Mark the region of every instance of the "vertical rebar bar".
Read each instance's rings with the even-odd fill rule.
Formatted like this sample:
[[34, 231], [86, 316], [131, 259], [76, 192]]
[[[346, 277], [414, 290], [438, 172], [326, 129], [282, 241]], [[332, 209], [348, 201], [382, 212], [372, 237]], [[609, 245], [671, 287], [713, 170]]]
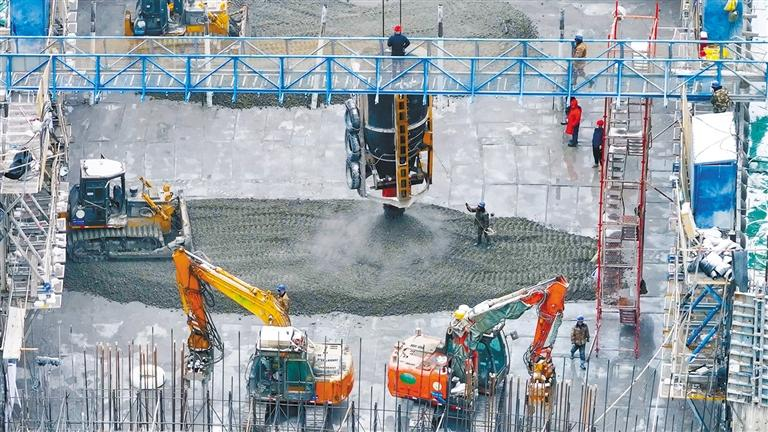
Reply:
[[64, 397], [65, 407], [65, 426], [67, 431], [68, 431], [72, 430], [70, 422], [69, 409], [69, 391], [65, 391]]
[[188, 426], [186, 425], [187, 407], [187, 391], [185, 383], [184, 374], [186, 372], [184, 368], [184, 362], [185, 346], [182, 342], [180, 350], [180, 359], [181, 377], [179, 385], [181, 390], [180, 393], [180, 412], [179, 416], [180, 422], [180, 429], [185, 431]]
[[[190, 382], [190, 386], [192, 389], [192, 403], [191, 403], [193, 410], [193, 414], [194, 414], [194, 408], [196, 400], [196, 387], [197, 387], [193, 381]], [[195, 420], [195, 416], [193, 415], [191, 420], [192, 420], [191, 427], [192, 432], [194, 432], [196, 423], [195, 424], [194, 418]]]
[[[655, 399], [654, 396], [656, 380], [657, 372], [655, 368], [651, 380], [651, 389], [650, 393], [648, 397], [648, 408], [645, 425], [646, 429], [649, 428], [651, 416], [650, 418], [652, 403]], [[655, 432], [655, 428], [652, 430]]]
[[374, 402], [373, 406], [372, 421], [372, 430], [373, 432], [377, 432], [378, 428], [378, 402]]
[[206, 389], [205, 396], [206, 417], [207, 421], [207, 431], [210, 432], [212, 431], [212, 406], [213, 404], [211, 400], [211, 395], [210, 390]]
[[[609, 379], [611, 372], [611, 363], [609, 358], [607, 364], [605, 383], [604, 392], [605, 390], [604, 399], [604, 410], [607, 410], [608, 406], [608, 399], [609, 387]], [[605, 432], [606, 425], [606, 421], [603, 420], [602, 432]]]
[[161, 431], [165, 431], [165, 421], [164, 398], [164, 391], [161, 387], [161, 389], [159, 389], [159, 398], [158, 402], [159, 408], [159, 417], [160, 417], [159, 421], [160, 429]]
[[131, 341], [128, 346], [128, 374], [129, 378], [128, 385], [129, 409], [129, 418], [130, 430], [133, 431], [134, 429], [134, 409], [132, 393], [133, 388], [133, 384], [131, 380], [133, 376], [133, 342]]
[[108, 371], [107, 375], [108, 379], [107, 387], [108, 395], [108, 401], [107, 405], [109, 411], [108, 416], [110, 427], [113, 427], [113, 423], [117, 420], [113, 417], [112, 392], [112, 348], [109, 344], [107, 349], [108, 359]]
[[[241, 334], [238, 329], [237, 336], [237, 341], [238, 363], [237, 367], [238, 369], [238, 375], [237, 373], [238, 380], [242, 380], [241, 367]], [[241, 389], [242, 385], [240, 381], [238, 381], [238, 424], [241, 428], [242, 424], [242, 416], [241, 412], [242, 410], [242, 404]]]
[[234, 430], [233, 425], [233, 391], [231, 387], [228, 393], [228, 408], [227, 412], [228, 416], [228, 432], [232, 432]]
[[[362, 337], [359, 337], [358, 358], [357, 371], [358, 369], [358, 386], [362, 383], [362, 374], [361, 376], [362, 368]], [[358, 408], [362, 406], [361, 401], [361, 396], [362, 390], [361, 392], [358, 387], [358, 398], [357, 403]], [[340, 366], [342, 370], [340, 372], [340, 376], [342, 376], [344, 366], [343, 363], [343, 350], [341, 359]]]
[[630, 410], [632, 401], [632, 397], [634, 385], [634, 381], [636, 370], [636, 364], [633, 364], [632, 372], [632, 376], [630, 382], [630, 389], [628, 397], [627, 410], [626, 408], [627, 414], [627, 416], [625, 422], [625, 426], [624, 430], [627, 431], [629, 419]]
[[402, 432], [401, 429], [401, 404], [397, 402], [396, 413], [396, 432]]
[[173, 337], [173, 329], [171, 329], [171, 363], [172, 367], [171, 382], [171, 428], [172, 432], [175, 432], [176, 428], [176, 371], [177, 364], [176, 363], [176, 343]]
[[90, 421], [90, 412], [89, 414], [90, 409], [88, 395], [88, 388], [87, 365], [87, 358], [86, 351], [84, 348], [83, 353], [83, 372], [85, 392], [85, 403], [86, 423], [86, 427], [89, 427]]
[[382, 388], [382, 431], [386, 430], [386, 420], [387, 412], [386, 408], [387, 392], [387, 365], [385, 362], [384, 367], [384, 380]]
[[[221, 376], [221, 405], [222, 409], [221, 414], [223, 417], [225, 410], [225, 402], [224, 398], [225, 390], [225, 373], [224, 364], [225, 362], [223, 353], [225, 352], [226, 348], [222, 342]], [[224, 421], [222, 416], [222, 426]], [[214, 394], [214, 401], [215, 399], [215, 392]]]

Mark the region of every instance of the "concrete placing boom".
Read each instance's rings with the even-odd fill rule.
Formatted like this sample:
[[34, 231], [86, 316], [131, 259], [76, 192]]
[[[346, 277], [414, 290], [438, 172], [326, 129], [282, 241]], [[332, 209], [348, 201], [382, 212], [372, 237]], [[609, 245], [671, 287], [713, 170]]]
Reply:
[[388, 364], [388, 389], [393, 396], [431, 402], [443, 411], [446, 407], [472, 414], [478, 411], [475, 405], [479, 395], [497, 397], [499, 392], [498, 385], [503, 382], [508, 372], [508, 350], [504, 336], [503, 327], [507, 319], [519, 319], [528, 309], [535, 308], [538, 316], [533, 341], [524, 355], [524, 360], [532, 378], [529, 387], [529, 402], [547, 401], [555, 378], [555, 372], [551, 358], [551, 349], [561, 323], [568, 283], [562, 275], [495, 299], [484, 301], [472, 308], [462, 304], [456, 311], [443, 339], [420, 335], [420, 331], [396, 346]]
[[305, 402], [311, 405], [304, 409], [300, 421], [311, 428], [323, 428], [329, 420], [328, 409], [345, 401], [351, 392], [354, 382], [354, 368], [349, 348], [339, 343], [326, 343], [316, 344], [309, 340], [304, 331], [291, 326], [291, 321], [274, 294], [251, 285], [183, 248], [178, 248], [173, 254], [178, 289], [190, 332], [187, 343], [190, 355], [186, 362], [188, 371], [206, 377], [213, 363], [221, 359], [223, 346], [207, 309], [212, 294], [211, 289], [217, 290], [259, 318], [266, 324], [260, 330], [256, 344], [256, 350], [249, 361], [247, 387], [253, 402], [254, 420], [262, 425], [269, 424], [269, 419], [278, 414], [277, 405], [282, 402]]

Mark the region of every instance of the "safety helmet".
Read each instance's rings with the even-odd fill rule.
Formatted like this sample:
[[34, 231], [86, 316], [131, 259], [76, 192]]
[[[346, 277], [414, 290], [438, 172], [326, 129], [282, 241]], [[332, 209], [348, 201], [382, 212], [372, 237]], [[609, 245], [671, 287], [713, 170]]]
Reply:
[[484, 210], [485, 206], [485, 202], [482, 201], [478, 203], [478, 208], [483, 208]]
[[402, 26], [398, 24], [393, 27], [394, 32], [396, 33], [400, 33], [402, 30]]
[[286, 291], [287, 286], [283, 284], [279, 284], [277, 287], [277, 290], [278, 294], [284, 294]]
[[579, 33], [576, 33], [574, 37], [575, 40], [580, 42], [583, 41], [583, 35], [580, 31]]
[[462, 320], [466, 315], [466, 314], [470, 309], [471, 308], [467, 305], [463, 304], [464, 305], [461, 305], [454, 311], [453, 315], [454, 319], [458, 320]]
[[584, 317], [580, 315], [577, 317], [577, 321], [579, 322], [583, 322], [584, 321]]
[[601, 118], [599, 121], [598, 119], [596, 123], [598, 127], [602, 127], [604, 124], [604, 122]]
[[713, 81], [711, 85], [712, 88], [714, 89], [718, 89], [722, 87], [720, 83], [717, 81]]

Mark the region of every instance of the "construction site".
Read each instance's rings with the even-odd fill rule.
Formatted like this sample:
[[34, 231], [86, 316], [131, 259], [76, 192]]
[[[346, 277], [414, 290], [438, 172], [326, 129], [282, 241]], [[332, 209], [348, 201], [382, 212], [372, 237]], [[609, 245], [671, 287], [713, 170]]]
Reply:
[[768, 352], [768, 103], [768, 0], [198, 0], [10, 0], [0, 3], [0, 327], [1, 432], [26, 431], [491, 432], [768, 431], [768, 370], [761, 355]]

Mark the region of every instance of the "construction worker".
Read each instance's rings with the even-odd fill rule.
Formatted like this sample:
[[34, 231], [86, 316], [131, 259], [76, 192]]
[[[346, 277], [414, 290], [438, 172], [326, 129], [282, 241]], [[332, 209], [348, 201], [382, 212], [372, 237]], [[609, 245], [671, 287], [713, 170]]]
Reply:
[[594, 161], [593, 167], [598, 167], [602, 162], [602, 150], [604, 135], [604, 121], [601, 119], [596, 122], [596, 126], [593, 132], [592, 143], [592, 150]]
[[[402, 27], [398, 24], [393, 27], [394, 34], [389, 37], [386, 45], [391, 48], [391, 56], [396, 57], [401, 57], [405, 56], [405, 49], [411, 44], [408, 38], [402, 34]], [[393, 59], [392, 68], [393, 78], [400, 74], [403, 68], [402, 66], [403, 60], [399, 59]]]
[[290, 308], [291, 302], [290, 298], [287, 293], [287, 288], [285, 284], [280, 284], [277, 286], [278, 300], [279, 304], [286, 314], [290, 314]]
[[578, 104], [578, 102], [575, 97], [571, 97], [569, 106], [567, 109], [567, 120], [565, 133], [572, 136], [568, 146], [574, 147], [578, 145], [578, 137], [581, 119], [582, 109]]
[[467, 202], [465, 205], [468, 211], [472, 213], [475, 213], [474, 222], [477, 229], [477, 241], [475, 245], [478, 246], [482, 244], [482, 238], [485, 236], [486, 244], [490, 246], [490, 240], [488, 232], [490, 227], [490, 216], [485, 207], [485, 203], [481, 201], [478, 203], [477, 207], [471, 207]]
[[585, 362], [586, 362], [585, 351], [586, 343], [589, 342], [590, 338], [588, 326], [585, 324], [583, 316], [578, 316], [576, 324], [572, 330], [571, 337], [572, 347], [570, 353], [571, 360], [574, 358], [574, 353], [579, 350], [580, 364], [581, 369], [586, 369]]
[[[572, 50], [572, 57], [575, 59], [584, 59], [587, 55], [587, 45], [583, 40], [583, 36], [581, 33], [577, 33], [574, 37], [574, 42]], [[578, 77], [586, 77], [585, 70], [586, 60], [573, 60], [573, 67], [572, 82], [575, 86], [578, 80]], [[590, 81], [590, 87], [593, 85]]]
[[402, 29], [401, 25], [395, 25], [393, 28], [394, 34], [388, 38], [387, 46], [391, 48], [391, 56], [405, 56], [405, 49], [411, 44], [408, 38], [402, 34]]
[[726, 89], [724, 89], [718, 81], [713, 81], [711, 86], [713, 93], [712, 92], [711, 102], [713, 106], [713, 113], [722, 113], [728, 111], [730, 107], [731, 103], [731, 99]]

